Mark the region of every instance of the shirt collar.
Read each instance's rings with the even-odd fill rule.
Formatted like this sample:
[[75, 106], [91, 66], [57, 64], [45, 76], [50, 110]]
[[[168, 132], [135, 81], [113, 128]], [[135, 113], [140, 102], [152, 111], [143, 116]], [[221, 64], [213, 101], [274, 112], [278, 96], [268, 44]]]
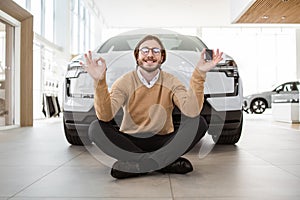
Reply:
[[148, 88], [149, 88], [153, 87], [155, 83], [156, 83], [158, 79], [160, 74], [160, 69], [159, 71], [155, 77], [148, 83], [147, 81], [143, 76], [140, 71], [140, 69], [138, 66], [137, 70], [137, 74], [139, 78], [143, 84], [144, 85]]

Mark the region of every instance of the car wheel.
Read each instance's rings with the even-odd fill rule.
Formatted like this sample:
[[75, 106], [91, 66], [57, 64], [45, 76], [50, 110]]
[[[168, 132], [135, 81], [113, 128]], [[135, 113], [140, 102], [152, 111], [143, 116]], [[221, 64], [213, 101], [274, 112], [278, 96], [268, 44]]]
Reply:
[[267, 108], [267, 104], [265, 100], [263, 99], [256, 99], [252, 101], [251, 106], [251, 111], [256, 114], [262, 114], [265, 110]]
[[221, 134], [219, 135], [212, 135], [212, 137], [213, 141], [217, 144], [222, 144], [231, 145], [235, 144], [239, 141], [242, 131], [243, 120], [243, 116], [242, 115], [241, 121], [239, 125], [236, 129], [228, 130], [222, 130]]
[[65, 123], [65, 120], [63, 120], [63, 121], [65, 136], [68, 142], [73, 145], [84, 146], [82, 145], [87, 145], [91, 144], [91, 142], [88, 137], [81, 136], [81, 138], [79, 135], [76, 129], [68, 129]]

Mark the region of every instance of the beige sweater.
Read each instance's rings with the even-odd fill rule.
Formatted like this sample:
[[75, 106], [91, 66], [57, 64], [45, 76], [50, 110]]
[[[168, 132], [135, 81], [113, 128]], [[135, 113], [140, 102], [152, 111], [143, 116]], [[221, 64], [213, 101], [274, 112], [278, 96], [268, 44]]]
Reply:
[[130, 134], [145, 132], [150, 132], [162, 135], [170, 133], [174, 131], [172, 120], [172, 112], [175, 105], [180, 109], [182, 113], [190, 117], [194, 117], [200, 114], [204, 99], [204, 83], [206, 74], [197, 69], [195, 69], [190, 81], [190, 88], [188, 91], [185, 87], [177, 78], [167, 72], [161, 71], [159, 78], [153, 87], [149, 88], [143, 85], [138, 76], [136, 71], [129, 72], [118, 79], [113, 85], [109, 93], [105, 78], [95, 83], [95, 99], [94, 104], [97, 117], [103, 121], [108, 121], [112, 120], [118, 110], [122, 107], [124, 112], [122, 123], [120, 127], [120, 131]]

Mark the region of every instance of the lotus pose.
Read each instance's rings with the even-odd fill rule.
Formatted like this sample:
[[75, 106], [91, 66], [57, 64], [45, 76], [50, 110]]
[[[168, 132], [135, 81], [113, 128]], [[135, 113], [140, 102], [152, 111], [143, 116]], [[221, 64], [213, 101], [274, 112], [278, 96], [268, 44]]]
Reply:
[[[85, 55], [86, 63], [83, 67], [95, 81], [95, 91], [94, 106], [98, 120], [94, 121], [90, 126], [89, 131], [89, 137], [103, 152], [117, 160], [113, 165], [111, 171], [112, 176], [119, 179], [143, 175], [155, 171], [165, 173], [170, 173], [185, 174], [193, 170], [192, 164], [187, 159], [182, 156], [194, 147], [204, 135], [208, 128], [206, 121], [200, 114], [204, 100], [204, 84], [207, 72], [213, 68], [216, 64], [222, 60], [222, 53], [217, 50], [213, 53], [213, 57], [211, 61], [205, 61], [205, 49], [201, 52], [199, 61], [193, 72], [190, 82], [190, 87], [186, 88], [175, 76], [163, 71], [162, 65], [166, 59], [166, 51], [162, 43], [159, 38], [153, 35], [146, 35], [137, 45], [133, 52], [137, 65], [136, 70], [128, 73], [116, 80], [109, 91], [106, 81], [106, 64], [103, 58], [94, 59], [90, 51]], [[174, 107], [178, 107], [181, 112], [181, 121], [178, 129], [174, 129], [172, 114]], [[121, 107], [123, 110], [123, 116], [121, 125], [118, 129], [113, 126], [114, 117]]]

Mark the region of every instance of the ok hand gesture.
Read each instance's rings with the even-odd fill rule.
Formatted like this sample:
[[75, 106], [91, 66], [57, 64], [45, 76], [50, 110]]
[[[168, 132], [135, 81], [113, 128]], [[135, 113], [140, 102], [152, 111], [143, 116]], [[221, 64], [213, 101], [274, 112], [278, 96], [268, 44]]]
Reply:
[[209, 71], [217, 65], [215, 64], [218, 64], [223, 58], [222, 59], [223, 52], [219, 52], [219, 49], [216, 50], [216, 53], [214, 50], [213, 53], [212, 60], [208, 61], [206, 61], [204, 57], [206, 50], [205, 48], [204, 48], [201, 53], [201, 56], [199, 61], [197, 65], [197, 67], [200, 71], [207, 72]]
[[[88, 54], [84, 54], [85, 60], [86, 62], [85, 66], [81, 61], [80, 63], [83, 67], [85, 71], [87, 71], [90, 76], [96, 81], [101, 80], [103, 79], [106, 71], [106, 63], [104, 59], [100, 57], [96, 59], [93, 59], [91, 51], [88, 51]], [[99, 64], [98, 62], [100, 61], [101, 63]]]

